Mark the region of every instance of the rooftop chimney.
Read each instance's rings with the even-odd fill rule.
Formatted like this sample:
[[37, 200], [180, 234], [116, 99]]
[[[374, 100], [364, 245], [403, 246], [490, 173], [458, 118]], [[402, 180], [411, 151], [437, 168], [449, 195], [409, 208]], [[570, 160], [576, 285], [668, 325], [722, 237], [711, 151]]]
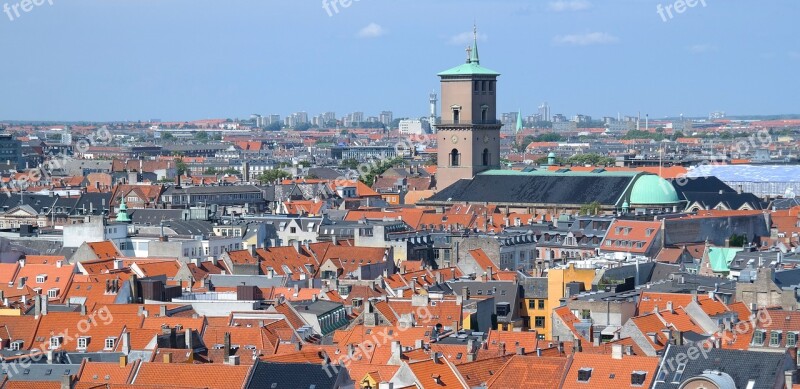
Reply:
[[622, 359], [623, 355], [623, 346], [620, 344], [615, 344], [613, 345], [612, 346], [612, 359]]
[[172, 354], [170, 353], [166, 353], [164, 354], [163, 355], [163, 362], [166, 363], [172, 363]]

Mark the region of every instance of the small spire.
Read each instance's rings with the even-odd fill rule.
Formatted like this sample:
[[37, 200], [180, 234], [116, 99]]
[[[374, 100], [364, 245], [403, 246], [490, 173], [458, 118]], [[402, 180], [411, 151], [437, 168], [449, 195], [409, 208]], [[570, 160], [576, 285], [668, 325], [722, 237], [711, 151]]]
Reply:
[[466, 62], [469, 63], [471, 62], [471, 58], [472, 48], [471, 46], [467, 46], [466, 49], [467, 57]]
[[475, 23], [473, 26], [474, 43], [470, 58], [470, 63], [480, 64], [478, 51], [478, 47], [477, 40], [478, 40], [477, 27]]
[[516, 127], [516, 132], [518, 133], [523, 130], [523, 123], [521, 114], [521, 110], [518, 110], [517, 120]]

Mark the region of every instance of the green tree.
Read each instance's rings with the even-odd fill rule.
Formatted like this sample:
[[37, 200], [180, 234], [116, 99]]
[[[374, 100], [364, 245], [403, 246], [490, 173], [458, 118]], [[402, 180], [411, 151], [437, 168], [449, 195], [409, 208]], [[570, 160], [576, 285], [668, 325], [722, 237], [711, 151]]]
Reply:
[[283, 170], [277, 169], [272, 169], [262, 172], [257, 178], [258, 181], [263, 184], [271, 183], [280, 180], [285, 179], [291, 177], [289, 173]]
[[219, 172], [214, 167], [210, 167], [206, 169], [205, 172], [206, 175], [215, 175]]
[[744, 235], [740, 235], [734, 234], [729, 237], [729, 243], [730, 247], [742, 247], [749, 242], [747, 242], [747, 237]]
[[200, 131], [194, 134], [195, 141], [196, 140], [202, 142], [206, 142], [209, 140], [209, 136], [207, 132], [205, 131]]
[[581, 215], [588, 215], [590, 216], [599, 214], [601, 210], [601, 204], [597, 201], [593, 201], [593, 202], [586, 204], [582, 205], [579, 211]]
[[169, 132], [165, 132], [161, 134], [161, 138], [164, 140], [168, 141], [172, 141], [176, 139], [175, 138], [173, 134]]
[[177, 174], [180, 176], [186, 175], [189, 171], [188, 167], [181, 158], [177, 158], [174, 160], [176, 164]]
[[345, 159], [341, 161], [340, 166], [346, 168], [352, 169], [356, 169], [359, 165], [359, 161], [353, 158], [348, 158], [350, 159]]
[[234, 168], [228, 168], [224, 170], [223, 169], [222, 174], [231, 175], [236, 175], [240, 174], [240, 171]]
[[275, 122], [266, 126], [265, 129], [267, 131], [271, 131], [275, 132], [276, 131], [280, 131], [282, 128], [281, 124], [277, 122]]

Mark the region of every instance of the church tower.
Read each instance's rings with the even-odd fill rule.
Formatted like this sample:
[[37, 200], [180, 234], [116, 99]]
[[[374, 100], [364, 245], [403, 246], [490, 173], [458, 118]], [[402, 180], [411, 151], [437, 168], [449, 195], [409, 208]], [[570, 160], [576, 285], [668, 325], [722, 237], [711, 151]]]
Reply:
[[472, 47], [468, 47], [466, 63], [437, 74], [441, 80], [441, 122], [436, 125], [436, 133], [438, 148], [438, 163], [436, 177], [437, 189], [441, 190], [451, 185], [460, 179], [470, 179], [483, 171], [500, 168], [500, 129], [502, 125], [496, 118], [496, 108], [497, 78], [500, 74], [480, 65], [477, 41], [477, 29], [474, 29], [474, 42]]

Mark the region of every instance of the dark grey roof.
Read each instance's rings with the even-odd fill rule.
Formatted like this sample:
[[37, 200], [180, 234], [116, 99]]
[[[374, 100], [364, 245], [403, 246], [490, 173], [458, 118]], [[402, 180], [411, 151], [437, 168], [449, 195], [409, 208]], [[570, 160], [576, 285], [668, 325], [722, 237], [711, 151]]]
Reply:
[[189, 212], [185, 210], [175, 209], [165, 210], [167, 209], [133, 209], [128, 211], [128, 214], [134, 224], [144, 224], [159, 225], [162, 220], [183, 220], [185, 213]]
[[6, 374], [9, 381], [60, 381], [62, 376], [67, 375], [72, 375], [77, 374], [80, 364], [32, 364], [26, 367], [16, 366], [13, 364], [3, 364], [2, 369], [3, 373]]
[[343, 174], [335, 169], [324, 167], [313, 167], [308, 169], [308, 175], [313, 175], [321, 179], [337, 179], [343, 176]]
[[111, 201], [111, 193], [84, 193], [79, 198], [73, 210], [74, 215], [77, 209], [86, 210], [85, 213], [79, 213], [82, 215], [102, 215], [104, 211], [108, 211]]
[[290, 302], [293, 306], [298, 312], [305, 313], [309, 313], [319, 315], [327, 313], [342, 307], [342, 304], [334, 302], [322, 300], [315, 300], [317, 301], [312, 301]]
[[601, 283], [612, 283], [616, 281], [624, 281], [629, 278], [637, 278], [637, 266], [638, 268], [638, 282], [637, 286], [649, 282], [655, 263], [656, 262], [644, 262], [637, 265], [633, 264], [627, 265], [606, 269], [603, 272]]
[[35, 211], [40, 214], [42, 214], [44, 208], [52, 209], [58, 198], [57, 196], [26, 194], [18, 195], [20, 194], [13, 194], [10, 196], [4, 195], [0, 195], [0, 207], [6, 207], [10, 210], [18, 206], [24, 205], [28, 205]]
[[796, 206], [800, 206], [800, 198], [789, 198], [785, 199], [777, 199], [772, 202], [771, 208], [777, 210], [783, 210], [792, 208]]
[[775, 276], [774, 276], [776, 284], [782, 288], [786, 288], [795, 286], [800, 285], [800, 269], [792, 269], [790, 270], [786, 270], [775, 272]]
[[[784, 379], [784, 372], [787, 368], [789, 363], [787, 354], [766, 352], [733, 350], [713, 348], [709, 350], [704, 349], [698, 358], [678, 358], [678, 355], [696, 355], [700, 350], [696, 346], [690, 345], [678, 346], [670, 345], [667, 351], [660, 369], [656, 376], [655, 389], [679, 388], [682, 383], [691, 378], [699, 376], [710, 370], [725, 373], [733, 379], [736, 388], [771, 389]], [[682, 376], [676, 379], [678, 367], [677, 360], [686, 361]], [[753, 386], [748, 385], [750, 380], [754, 381]], [[664, 382], [659, 382], [662, 375]], [[695, 350], [689, 351], [692, 346]]]
[[667, 280], [669, 279], [669, 275], [680, 271], [680, 265], [676, 265], [657, 262], [655, 265], [650, 278], [650, 282], [655, 282]]
[[517, 312], [518, 297], [522, 295], [521, 288], [516, 282], [498, 281], [489, 281], [485, 282], [479, 281], [456, 280], [458, 281], [449, 282], [451, 288], [458, 294], [462, 293], [464, 287], [468, 288], [471, 297], [481, 296], [482, 297], [493, 297], [495, 301], [495, 307], [499, 304], [510, 304], [510, 310], [509, 314], [504, 316], [498, 316], [498, 320], [508, 321], [518, 317]]
[[680, 195], [685, 192], [699, 192], [718, 193], [721, 191], [725, 193], [736, 193], [736, 191], [715, 176], [707, 176], [705, 177], [696, 177], [681, 179], [675, 179], [670, 181], [678, 194]]
[[730, 209], [735, 210], [740, 208], [745, 205], [748, 205], [755, 210], [759, 210], [763, 209], [763, 205], [760, 199], [756, 196], [750, 193], [734, 193], [727, 192], [723, 193], [713, 192], [683, 192], [683, 196], [690, 204], [698, 202], [708, 209], [715, 208], [718, 204], [722, 203]]
[[283, 363], [265, 362], [257, 361], [252, 371], [246, 387], [255, 389], [268, 388], [325, 389], [332, 389], [336, 388], [337, 383], [340, 372], [346, 370], [342, 367], [329, 367], [326, 369], [319, 364], [303, 363]]
[[626, 189], [634, 178], [634, 176], [588, 175], [507, 175], [479, 174], [470, 180], [460, 180], [431, 197], [428, 201], [435, 202], [455, 201], [532, 204], [587, 204], [597, 200], [601, 205], [614, 206], [623, 195]]

